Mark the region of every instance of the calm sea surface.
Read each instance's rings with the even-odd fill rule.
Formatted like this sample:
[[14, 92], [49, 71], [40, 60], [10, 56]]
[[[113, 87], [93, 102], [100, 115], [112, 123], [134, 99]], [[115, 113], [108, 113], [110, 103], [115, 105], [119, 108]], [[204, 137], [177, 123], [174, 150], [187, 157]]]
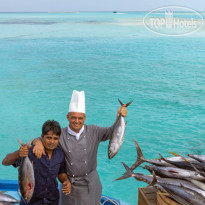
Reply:
[[[124, 172], [123, 162], [130, 166], [135, 162], [137, 156], [133, 139], [137, 140], [146, 158], [156, 158], [159, 152], [165, 156], [171, 156], [167, 151], [190, 153], [204, 153], [205, 121], [205, 30], [204, 26], [198, 31], [189, 35], [173, 37], [159, 35], [147, 30], [143, 25], [142, 20], [146, 13], [140, 12], [134, 13], [108, 13], [0, 13], [0, 19], [0, 152], [0, 162], [6, 154], [19, 148], [17, 137], [26, 142], [31, 138], [38, 137], [41, 133], [41, 125], [48, 119], [55, 119], [65, 128], [68, 124], [66, 116], [71, 95], [73, 89], [85, 91], [86, 97], [87, 124], [95, 124], [101, 126], [110, 126], [114, 122], [119, 104], [117, 100], [119, 98], [125, 103], [131, 100], [135, 101], [128, 108], [127, 124], [124, 142], [118, 154], [112, 160], [107, 159], [108, 142], [101, 143], [98, 154], [98, 169], [103, 186], [103, 194], [110, 196], [132, 205], [136, 205], [138, 188], [147, 185], [132, 179], [112, 182], [113, 180], [121, 176]], [[17, 179], [17, 168], [0, 166], [0, 179]], [[148, 174], [143, 168], [136, 168], [136, 172]]]

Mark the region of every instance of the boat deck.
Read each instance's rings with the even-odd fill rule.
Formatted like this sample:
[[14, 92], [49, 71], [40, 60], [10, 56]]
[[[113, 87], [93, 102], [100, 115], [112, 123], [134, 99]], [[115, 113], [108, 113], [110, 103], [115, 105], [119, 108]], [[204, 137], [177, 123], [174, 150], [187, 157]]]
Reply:
[[[6, 194], [8, 194], [15, 198], [15, 199], [20, 200], [20, 196], [18, 192], [18, 181], [16, 180], [0, 180], [0, 191], [6, 191]], [[105, 195], [102, 195], [101, 198], [101, 205], [120, 205], [120, 201], [112, 198]]]

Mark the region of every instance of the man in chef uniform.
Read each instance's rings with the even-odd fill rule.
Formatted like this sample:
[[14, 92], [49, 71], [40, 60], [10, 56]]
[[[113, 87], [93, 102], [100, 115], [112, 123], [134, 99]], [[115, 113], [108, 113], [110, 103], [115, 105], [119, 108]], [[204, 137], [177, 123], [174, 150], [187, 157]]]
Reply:
[[[102, 188], [98, 173], [96, 169], [97, 165], [97, 153], [98, 147], [100, 142], [110, 139], [112, 135], [114, 128], [114, 124], [110, 127], [101, 127], [94, 125], [88, 125], [84, 124], [86, 118], [85, 111], [85, 96], [84, 91], [77, 92], [79, 91], [73, 90], [72, 96], [69, 107], [69, 111], [67, 117], [69, 124], [67, 127], [62, 129], [61, 133], [60, 142], [60, 146], [63, 150], [65, 154], [65, 158], [67, 174], [69, 179], [71, 183], [71, 193], [66, 196], [61, 192], [60, 195], [60, 205], [99, 205], [101, 200]], [[44, 155], [44, 149], [39, 139], [35, 139], [34, 144], [36, 145], [33, 152], [39, 159], [43, 153]], [[124, 104], [119, 108], [117, 114], [117, 118], [120, 114], [125, 118], [127, 114], [127, 110]]]

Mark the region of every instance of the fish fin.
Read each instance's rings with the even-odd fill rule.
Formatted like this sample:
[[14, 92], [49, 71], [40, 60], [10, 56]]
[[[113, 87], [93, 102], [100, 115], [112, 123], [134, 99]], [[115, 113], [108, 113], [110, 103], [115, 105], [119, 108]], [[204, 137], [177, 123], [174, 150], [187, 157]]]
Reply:
[[172, 151], [168, 152], [176, 157], [180, 156], [180, 155], [174, 152], [170, 152]]
[[33, 139], [33, 138], [30, 140], [28, 140], [30, 141], [25, 144], [28, 146], [32, 143]]
[[2, 192], [2, 194], [6, 192], [7, 191], [0, 191], [1, 194]]
[[143, 163], [145, 160], [145, 159], [141, 150], [138, 144], [135, 140], [133, 140], [135, 144], [137, 152], [137, 156], [138, 154], [136, 162], [132, 165], [131, 169], [133, 170]]
[[196, 175], [200, 175], [204, 177], [205, 177], [205, 176], [204, 172], [201, 171], [197, 169], [195, 165], [194, 165], [190, 162], [189, 162], [192, 167], [193, 167], [195, 171], [195, 175], [198, 176]]
[[[180, 155], [179, 155], [186, 163], [190, 163], [184, 156]], [[184, 154], [182, 151], [181, 154]]]
[[153, 179], [152, 182], [148, 185], [150, 186], [154, 186], [157, 182], [157, 178], [155, 173], [153, 169], [152, 172]]
[[123, 176], [116, 179], [114, 181], [120, 180], [132, 177], [133, 175], [134, 177], [134, 174], [131, 168], [129, 168], [126, 164], [122, 162], [122, 163], [125, 168], [127, 172], [124, 173]]
[[183, 184], [181, 182], [180, 185], [182, 188], [185, 188]]
[[17, 139], [18, 141], [23, 147], [24, 143], [18, 138]]
[[[177, 154], [177, 157], [181, 157], [186, 163], [190, 163], [191, 164], [184, 156]], [[181, 154], [184, 154], [182, 151]]]
[[148, 170], [150, 173], [151, 175], [153, 170], [154, 171], [152, 167], [152, 166], [145, 165], [145, 166], [141, 168]]
[[118, 100], [122, 107], [124, 104], [120, 101], [119, 97]]
[[166, 159], [159, 153], [157, 154], [161, 157], [159, 158], [163, 160], [166, 161]]
[[127, 121], [126, 120], [125, 125], [127, 125]]

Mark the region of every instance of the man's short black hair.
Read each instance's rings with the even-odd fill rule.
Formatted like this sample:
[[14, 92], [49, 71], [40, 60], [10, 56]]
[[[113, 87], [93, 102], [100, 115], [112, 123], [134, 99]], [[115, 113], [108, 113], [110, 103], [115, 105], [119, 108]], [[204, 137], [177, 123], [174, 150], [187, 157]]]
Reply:
[[49, 131], [53, 131], [54, 134], [58, 136], [62, 135], [61, 134], [61, 129], [60, 124], [56, 121], [52, 120], [48, 120], [43, 124], [42, 129], [42, 135], [46, 135]]

